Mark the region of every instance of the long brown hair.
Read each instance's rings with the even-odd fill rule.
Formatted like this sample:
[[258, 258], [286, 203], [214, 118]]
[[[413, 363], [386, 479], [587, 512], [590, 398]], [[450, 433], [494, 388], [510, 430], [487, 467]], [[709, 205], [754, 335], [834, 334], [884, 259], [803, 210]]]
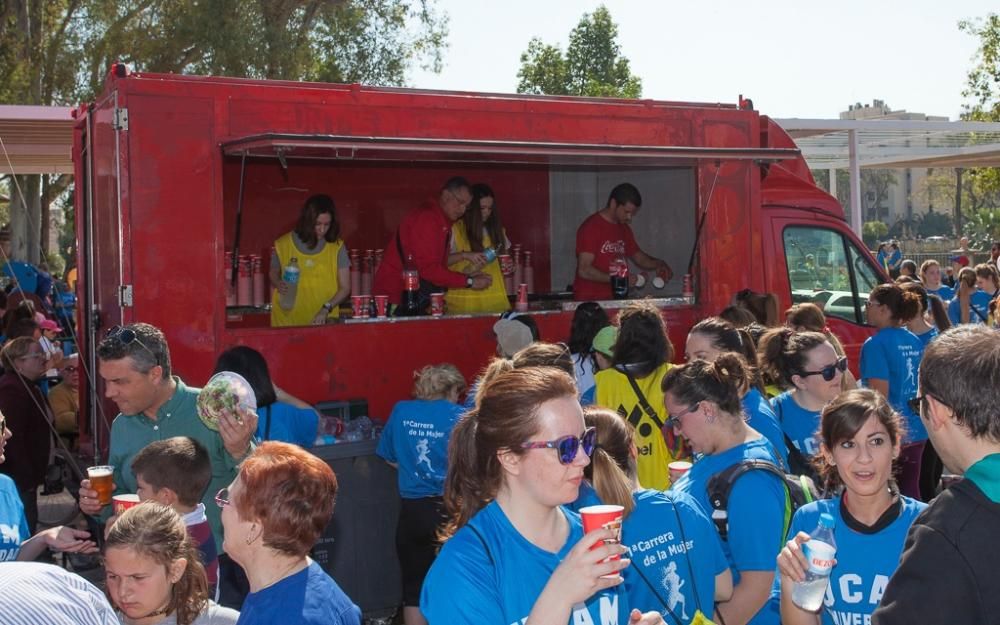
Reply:
[[811, 302], [796, 304], [786, 310], [786, 325], [794, 329], [824, 333], [839, 356], [846, 356], [842, 343], [837, 336], [828, 328], [824, 311], [817, 305]]
[[[495, 198], [493, 190], [487, 184], [479, 183], [471, 187], [472, 200], [463, 216], [463, 222], [472, 252], [484, 252], [484, 244], [483, 231], [487, 232], [494, 247], [502, 254], [505, 247], [505, 235]], [[494, 204], [489, 218], [484, 222], [481, 215], [480, 200], [488, 197], [494, 199]]]
[[336, 217], [334, 200], [330, 196], [323, 194], [318, 194], [310, 197], [304, 203], [294, 231], [306, 246], [312, 248], [318, 244], [318, 239], [315, 228], [316, 220], [320, 214], [329, 214], [331, 218], [330, 226], [323, 240], [331, 243], [338, 240], [340, 232], [340, 227]]
[[170, 601], [166, 609], [168, 614], [175, 613], [177, 625], [190, 625], [207, 607], [209, 598], [206, 574], [195, 546], [180, 516], [171, 507], [148, 501], [123, 512], [111, 527], [105, 540], [104, 553], [111, 548], [122, 548], [129, 549], [142, 556], [151, 558], [158, 564], [169, 568], [173, 563], [182, 558], [188, 562], [179, 580], [172, 585]]
[[591, 462], [584, 470], [584, 475], [593, 485], [601, 501], [608, 504], [624, 506], [625, 517], [631, 512], [635, 504], [632, 494], [632, 486], [637, 473], [637, 461], [633, 455], [635, 432], [631, 424], [614, 411], [596, 406], [589, 406], [584, 409], [584, 417], [587, 427], [595, 428], [598, 443], [592, 456]]
[[441, 539], [446, 540], [467, 523], [480, 510], [494, 499], [503, 483], [504, 475], [498, 456], [499, 451], [508, 450], [517, 454], [523, 453], [519, 446], [540, 431], [537, 412], [542, 403], [564, 397], [576, 397], [577, 391], [573, 377], [555, 367], [528, 367], [499, 373], [480, 388], [476, 407], [464, 415], [455, 426], [449, 444], [448, 454], [449, 460], [444, 492], [444, 501], [449, 520], [441, 533]]

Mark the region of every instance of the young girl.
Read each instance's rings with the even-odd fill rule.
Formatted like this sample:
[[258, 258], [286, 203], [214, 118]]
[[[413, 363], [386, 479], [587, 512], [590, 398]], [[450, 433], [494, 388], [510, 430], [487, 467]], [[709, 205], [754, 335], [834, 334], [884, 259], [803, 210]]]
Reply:
[[954, 290], [950, 287], [942, 282], [942, 273], [940, 265], [937, 260], [929, 259], [922, 263], [919, 270], [919, 277], [927, 290], [928, 294], [936, 295], [944, 302], [950, 301], [954, 295]]
[[123, 623], [130, 625], [234, 625], [240, 616], [236, 611], [209, 602], [206, 576], [197, 552], [181, 518], [172, 508], [153, 502], [145, 502], [126, 511], [111, 526], [105, 539], [104, 554], [107, 594]]
[[922, 452], [928, 437], [921, 419], [907, 406], [907, 401], [917, 395], [917, 374], [924, 347], [923, 342], [905, 327], [920, 312], [919, 296], [894, 284], [882, 284], [873, 289], [866, 304], [868, 323], [879, 330], [864, 342], [861, 353], [861, 377], [867, 387], [880, 393], [887, 398], [891, 406], [905, 418], [909, 436], [903, 447], [900, 462], [901, 468], [900, 491], [907, 496], [919, 497], [919, 478]]
[[978, 287], [978, 277], [975, 270], [969, 267], [964, 267], [959, 271], [956, 286], [956, 294], [948, 306], [948, 314], [953, 326], [966, 323], [979, 324], [987, 323], [990, 299], [989, 294]]
[[[902, 289], [916, 294], [920, 299], [920, 313], [910, 320], [907, 324], [907, 328], [919, 338], [925, 347], [940, 333], [951, 327], [951, 323], [948, 317], [946, 308], [938, 296], [930, 293], [925, 287], [919, 283], [899, 284]], [[934, 323], [929, 323], [928, 316]]]
[[462, 289], [449, 289], [446, 294], [446, 303], [450, 313], [499, 313], [511, 309], [498, 257], [487, 263], [484, 251], [492, 247], [498, 255], [507, 253], [510, 244], [500, 220], [493, 191], [488, 185], [480, 183], [472, 186], [472, 199], [462, 218], [453, 224], [451, 236], [452, 247], [448, 259], [449, 269], [460, 271], [473, 268], [492, 277], [492, 284], [484, 290]]
[[811, 469], [809, 461], [819, 452], [818, 430], [820, 410], [841, 392], [842, 378], [847, 369], [847, 357], [839, 356], [825, 335], [817, 332], [795, 332], [788, 328], [770, 330], [761, 340], [759, 350], [763, 366], [791, 389], [771, 401], [785, 437], [789, 442], [793, 473], [808, 473]]
[[[713, 476], [748, 459], [764, 460], [776, 465], [780, 463], [770, 443], [744, 421], [740, 399], [749, 384], [748, 364], [739, 355], [728, 352], [719, 356], [713, 364], [700, 359], [677, 367], [667, 373], [663, 381], [664, 401], [669, 411], [673, 428], [688, 440], [693, 450], [703, 456], [674, 484], [673, 489], [692, 496], [707, 516], [713, 512], [708, 496], [708, 484]], [[759, 470], [747, 472], [733, 484], [728, 501], [728, 539], [722, 544], [733, 573], [735, 586], [732, 598], [715, 608], [727, 625], [742, 625], [759, 622], [757, 615], [768, 599], [774, 576], [774, 558], [780, 548], [784, 532], [785, 488], [777, 476]]]
[[621, 533], [632, 558], [632, 564], [624, 572], [626, 592], [630, 607], [658, 611], [670, 625], [683, 625], [691, 622], [698, 610], [711, 619], [716, 601], [727, 601], [732, 596], [732, 577], [715, 527], [691, 497], [679, 492], [642, 489], [638, 483], [636, 467], [637, 450], [633, 428], [614, 411], [591, 406], [584, 411], [586, 426], [595, 429], [600, 442], [585, 473], [594, 485], [602, 503], [622, 506], [626, 509]]
[[659, 622], [658, 614], [640, 616], [639, 612], [628, 613], [627, 600], [616, 587], [623, 581], [619, 572], [629, 564], [628, 559], [606, 560], [625, 551], [620, 544], [602, 543], [617, 537], [610, 529], [598, 529], [584, 536], [580, 517], [562, 507], [575, 500], [596, 443], [595, 432], [585, 427], [574, 381], [567, 373], [551, 367], [529, 367], [500, 373], [482, 386], [475, 408], [462, 417], [452, 433], [444, 498], [450, 521], [442, 534], [446, 541], [423, 583], [420, 606], [430, 625], [482, 625], [486, 623], [603, 623]]
[[[712, 317], [701, 321], [690, 330], [686, 345], [686, 356], [687, 360], [700, 359], [712, 362], [725, 352], [740, 353], [752, 368], [756, 368], [758, 361], [754, 342], [746, 331], [738, 329], [720, 318]], [[788, 450], [780, 425], [772, 408], [761, 391], [762, 385], [756, 372], [752, 370], [751, 375], [754, 379], [741, 399], [750, 427], [764, 435], [772, 445], [786, 467], [788, 459]]]
[[[898, 494], [892, 476], [893, 461], [899, 456], [903, 427], [901, 420], [880, 394], [864, 389], [845, 392], [823, 410], [821, 422], [821, 454], [817, 459], [820, 470], [841, 493], [836, 498], [809, 503], [795, 512], [789, 531], [789, 539], [776, 560], [781, 581], [776, 582], [769, 607], [775, 624], [779, 621], [785, 625], [834, 625], [838, 623], [869, 622], [886, 583], [897, 567], [910, 524], [927, 505]], [[792, 585], [803, 580], [808, 565], [801, 548], [825, 512], [835, 518], [834, 537], [837, 548], [836, 561], [820, 614], [804, 611], [792, 601]]]

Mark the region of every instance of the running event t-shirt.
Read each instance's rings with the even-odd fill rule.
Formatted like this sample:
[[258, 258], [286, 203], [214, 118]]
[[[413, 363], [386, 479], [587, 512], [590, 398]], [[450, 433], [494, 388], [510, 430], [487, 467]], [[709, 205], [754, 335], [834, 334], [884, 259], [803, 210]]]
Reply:
[[[723, 548], [732, 571], [734, 584], [738, 584], [743, 571], [773, 571], [777, 554], [784, 545], [784, 522], [786, 495], [784, 484], [777, 476], [758, 470], [752, 470], [743, 475], [732, 487], [728, 504], [728, 540], [723, 542]], [[762, 437], [717, 454], [702, 456], [683, 477], [676, 482], [672, 489], [691, 495], [707, 516], [711, 517], [712, 508], [709, 502], [707, 489], [710, 478], [725, 469], [748, 459], [762, 459], [777, 464], [771, 444]], [[749, 623], [758, 625], [761, 614], [759, 612]]]
[[[529, 615], [536, 601], [554, 571], [584, 535], [579, 515], [560, 507], [571, 527], [567, 540], [557, 554], [547, 551], [529, 542], [512, 525], [499, 505], [494, 500], [475, 515], [470, 521], [445, 543], [426, 576], [421, 593], [420, 608], [430, 625], [521, 625]], [[574, 605], [567, 625], [627, 625], [629, 610], [627, 600], [618, 586], [595, 593], [585, 602]]]
[[462, 406], [445, 399], [433, 400], [412, 400], [400, 401], [394, 406], [377, 446], [376, 454], [388, 461], [398, 464], [398, 483], [400, 494], [403, 498], [412, 499], [442, 495], [447, 468], [447, 449], [452, 429], [464, 410]]
[[624, 572], [624, 583], [630, 609], [660, 612], [667, 624], [677, 622], [668, 614], [672, 613], [683, 623], [689, 623], [698, 608], [706, 615], [711, 615], [714, 608], [715, 577], [728, 569], [720, 538], [713, 524], [691, 497], [683, 493], [642, 490], [633, 494], [635, 507], [625, 520], [622, 529], [623, 542], [629, 550], [632, 563]]
[[[991, 300], [990, 295], [978, 288], [970, 297], [970, 304], [969, 319], [968, 323], [973, 324], [983, 324], [988, 319], [989, 313], [989, 304]], [[948, 315], [953, 325], [957, 325], [961, 324], [961, 303], [957, 293], [948, 305]]]
[[866, 340], [861, 349], [860, 373], [864, 384], [870, 388], [869, 380], [875, 378], [889, 381], [889, 394], [888, 401], [893, 408], [906, 419], [907, 431], [906, 443], [912, 443], [928, 440], [927, 432], [920, 418], [908, 406], [908, 400], [917, 396], [918, 371], [924, 348], [923, 342], [906, 328], [894, 327], [880, 329], [876, 334]]
[[937, 295], [946, 305], [954, 296], [954, 290], [948, 286], [943, 284], [937, 289], [926, 289], [929, 294]]
[[25, 516], [22, 502], [14, 482], [9, 476], [0, 473], [0, 562], [16, 560], [22, 543], [31, 537]]
[[784, 466], [788, 468], [788, 452], [780, 424], [774, 410], [766, 398], [757, 388], [751, 387], [742, 399], [742, 404], [747, 416], [748, 425], [763, 435], [774, 447]]
[[929, 330], [921, 334], [916, 335], [921, 341], [925, 349], [940, 333], [938, 329], [933, 327]]
[[[594, 213], [581, 224], [576, 233], [576, 254], [578, 258], [581, 253], [589, 253], [594, 255], [593, 268], [608, 274], [612, 260], [620, 257], [631, 258], [639, 248], [630, 226], [626, 224], [612, 224], [598, 213]], [[574, 299], [578, 301], [603, 300], [612, 299], [610, 280], [596, 281], [583, 279], [577, 274], [573, 282]]]
[[[870, 617], [880, 601], [890, 578], [899, 564], [907, 534], [914, 520], [928, 505], [902, 496], [898, 516], [885, 527], [872, 531], [860, 531], [850, 526], [844, 519], [841, 497], [832, 499], [816, 501], [806, 505], [796, 511], [789, 529], [789, 538], [800, 532], [812, 533], [818, 525], [820, 513], [829, 513], [835, 518], [834, 539], [836, 543], [836, 564], [832, 571], [821, 613], [822, 625], [862, 624], [871, 622]], [[768, 622], [777, 625], [780, 621], [780, 574], [776, 573], [770, 600], [765, 608], [770, 616]]]
[[820, 412], [808, 410], [800, 406], [795, 400], [792, 392], [788, 391], [772, 399], [772, 404], [781, 426], [782, 430], [788, 437], [797, 450], [808, 458], [815, 456], [820, 450], [820, 438], [819, 434], [820, 420]]

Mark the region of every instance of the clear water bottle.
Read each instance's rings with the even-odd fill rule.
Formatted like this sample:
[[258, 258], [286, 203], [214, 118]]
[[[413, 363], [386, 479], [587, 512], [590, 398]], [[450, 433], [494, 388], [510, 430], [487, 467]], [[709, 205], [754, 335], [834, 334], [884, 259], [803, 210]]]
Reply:
[[292, 257], [288, 265], [284, 267], [282, 275], [282, 281], [286, 283], [288, 287], [285, 293], [279, 295], [279, 305], [285, 310], [291, 310], [294, 306], [296, 298], [300, 272], [297, 260], [297, 257]]
[[492, 263], [498, 257], [497, 250], [493, 247], [488, 247], [484, 249], [483, 254], [486, 260], [487, 264]]
[[792, 591], [792, 600], [794, 604], [807, 611], [818, 612], [822, 604], [828, 585], [834, 562], [836, 551], [836, 545], [834, 535], [835, 520], [833, 516], [824, 512], [820, 517], [818, 526], [810, 536], [810, 540], [802, 545], [802, 551], [808, 563], [804, 581], [794, 584]]

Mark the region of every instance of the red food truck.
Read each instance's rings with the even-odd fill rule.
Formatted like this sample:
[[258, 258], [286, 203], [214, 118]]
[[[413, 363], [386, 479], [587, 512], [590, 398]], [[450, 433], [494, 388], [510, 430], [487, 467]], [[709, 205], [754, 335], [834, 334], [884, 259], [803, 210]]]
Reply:
[[[175, 372], [192, 386], [205, 383], [221, 350], [243, 343], [264, 353], [277, 384], [309, 402], [364, 399], [373, 420], [385, 419], [395, 401], [410, 397], [414, 370], [428, 363], [453, 362], [471, 380], [495, 351], [494, 315], [344, 320], [320, 326], [271, 328], [267, 309], [226, 305], [231, 253], [267, 256], [275, 239], [293, 227], [305, 198], [320, 192], [334, 197], [342, 237], [351, 249], [387, 248], [403, 216], [456, 175], [491, 185], [510, 240], [533, 252], [534, 293], [530, 305], [544, 340], [565, 340], [575, 305], [566, 291], [575, 274], [575, 230], [585, 218], [605, 204], [609, 190], [622, 181], [636, 184], [645, 200], [632, 225], [641, 248], [671, 264], [677, 276], [661, 290], [648, 285], [637, 293], [662, 307], [674, 346], [683, 346], [688, 329], [698, 320], [718, 313], [740, 289], [775, 293], [783, 306], [806, 301], [822, 303], [855, 366], [861, 341], [871, 333], [862, 316], [867, 293], [884, 278], [863, 244], [849, 229], [838, 201], [817, 187], [792, 139], [772, 120], [754, 110], [748, 99], [729, 104], [490, 94], [137, 73], [115, 65], [99, 100], [76, 110], [75, 143], [81, 349], [89, 373], [84, 406], [102, 424], [117, 412], [103, 397], [93, 347], [110, 326], [142, 320], [165, 330]], [[392, 603], [392, 597], [360, 596], [376, 587], [389, 588], [383, 571], [364, 577], [368, 586], [346, 588], [367, 611]], [[381, 510], [388, 521], [368, 530], [391, 536], [396, 514]], [[368, 472], [354, 487], [363, 498], [376, 474]], [[694, 295], [682, 292], [681, 274], [692, 273]], [[384, 480], [394, 480], [380, 462], [365, 471], [385, 471]], [[357, 560], [379, 560], [371, 552]]]

